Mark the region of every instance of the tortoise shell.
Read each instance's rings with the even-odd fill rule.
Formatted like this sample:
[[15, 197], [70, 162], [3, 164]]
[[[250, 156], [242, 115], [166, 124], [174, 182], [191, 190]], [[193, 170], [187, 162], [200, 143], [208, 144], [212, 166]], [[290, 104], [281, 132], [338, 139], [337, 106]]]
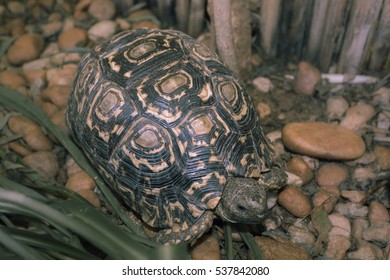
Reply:
[[260, 126], [257, 113], [249, 96], [236, 76], [215, 54], [192, 38], [178, 31], [140, 29], [133, 31], [125, 31], [102, 43], [83, 57], [79, 65], [68, 107], [67, 116], [70, 132], [91, 161], [118, 195], [150, 226], [158, 228], [186, 228], [195, 223], [205, 210], [214, 209], [219, 201], [228, 177], [258, 177], [261, 172], [270, 168], [271, 151]]

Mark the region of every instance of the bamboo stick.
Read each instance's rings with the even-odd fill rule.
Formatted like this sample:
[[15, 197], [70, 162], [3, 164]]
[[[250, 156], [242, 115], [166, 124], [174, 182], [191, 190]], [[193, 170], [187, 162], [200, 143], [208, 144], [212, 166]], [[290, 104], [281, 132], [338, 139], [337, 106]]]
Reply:
[[281, 0], [261, 0], [260, 22], [261, 42], [261, 46], [266, 55], [274, 57], [276, 54], [278, 38], [278, 26], [279, 18], [281, 7]]

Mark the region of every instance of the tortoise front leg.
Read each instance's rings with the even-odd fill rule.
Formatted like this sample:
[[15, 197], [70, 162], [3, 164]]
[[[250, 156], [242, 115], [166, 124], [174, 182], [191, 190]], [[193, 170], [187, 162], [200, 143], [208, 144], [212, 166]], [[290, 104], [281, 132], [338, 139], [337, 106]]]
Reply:
[[157, 242], [166, 245], [173, 245], [177, 244], [181, 242], [191, 242], [196, 240], [202, 236], [206, 232], [209, 230], [213, 223], [214, 214], [211, 210], [206, 210], [200, 218], [192, 225], [188, 227], [184, 228], [179, 227], [175, 227], [175, 230], [172, 228], [158, 231], [154, 238]]

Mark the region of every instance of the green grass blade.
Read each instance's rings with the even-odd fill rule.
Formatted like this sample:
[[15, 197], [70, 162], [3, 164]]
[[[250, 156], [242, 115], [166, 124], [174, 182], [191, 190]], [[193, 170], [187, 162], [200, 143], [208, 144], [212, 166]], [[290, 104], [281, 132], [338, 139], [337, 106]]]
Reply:
[[229, 223], [225, 223], [224, 226], [224, 237], [225, 243], [226, 259], [229, 260], [233, 260], [233, 248], [232, 233], [232, 229], [230, 224]]
[[239, 229], [239, 233], [242, 238], [246, 244], [253, 255], [255, 259], [259, 260], [263, 260], [265, 259], [265, 255], [263, 253], [261, 249], [255, 240], [253, 236], [253, 235], [248, 232], [240, 225], [238, 225]]

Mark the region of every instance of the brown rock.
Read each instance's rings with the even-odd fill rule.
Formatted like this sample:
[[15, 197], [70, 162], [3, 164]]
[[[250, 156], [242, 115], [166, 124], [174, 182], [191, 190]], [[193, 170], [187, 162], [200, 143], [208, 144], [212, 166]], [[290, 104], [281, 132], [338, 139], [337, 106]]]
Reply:
[[380, 223], [386, 223], [390, 222], [390, 217], [389, 210], [381, 203], [377, 201], [372, 201], [369, 206], [368, 211], [368, 218], [371, 225], [374, 225]]
[[363, 233], [363, 239], [369, 241], [374, 241], [386, 244], [390, 244], [390, 223], [378, 223], [368, 227]]
[[8, 125], [11, 131], [16, 134], [20, 134], [28, 145], [34, 150], [39, 151], [47, 150], [51, 150], [54, 144], [50, 140], [44, 133], [40, 126], [35, 123], [29, 119], [23, 116], [19, 115], [15, 115], [10, 117], [8, 121]]
[[339, 213], [347, 217], [352, 218], [366, 217], [368, 214], [368, 208], [367, 206], [363, 206], [359, 204], [351, 202], [347, 202], [345, 203], [337, 203], [334, 210]]
[[101, 203], [99, 197], [94, 191], [88, 190], [81, 190], [77, 192], [77, 193], [88, 201], [94, 206], [97, 208], [99, 208], [101, 207]]
[[221, 258], [221, 254], [220, 250], [219, 241], [216, 237], [210, 234], [206, 234], [201, 237], [201, 238], [197, 240], [193, 247], [191, 249], [191, 258], [194, 260], [220, 260]]
[[11, 46], [8, 50], [7, 55], [8, 62], [14, 65], [19, 65], [32, 60], [38, 57], [42, 51], [44, 47], [45, 43], [43, 38], [36, 34], [26, 34], [19, 37]]
[[271, 108], [268, 104], [261, 102], [259, 102], [256, 107], [257, 111], [259, 115], [260, 119], [264, 119], [265, 118], [271, 114]]
[[58, 42], [60, 49], [65, 50], [72, 48], [84, 46], [86, 43], [88, 39], [86, 30], [81, 28], [74, 27], [67, 30], [61, 33], [58, 39]]
[[63, 26], [63, 23], [60, 21], [54, 21], [46, 24], [42, 25], [42, 30], [44, 38], [45, 37], [49, 37], [58, 34], [61, 30]]
[[258, 245], [259, 245], [267, 260], [310, 260], [311, 258], [307, 252], [303, 249], [297, 245], [286, 239], [279, 237], [272, 238], [260, 236], [256, 236], [255, 239]]
[[367, 196], [365, 191], [349, 190], [343, 190], [342, 189], [341, 194], [342, 197], [347, 199], [352, 202], [360, 204], [364, 204], [366, 201]]
[[383, 170], [390, 170], [390, 149], [386, 147], [380, 145], [376, 145], [374, 149], [374, 152], [377, 158], [377, 160], [382, 171]]
[[288, 162], [287, 167], [287, 171], [288, 171], [300, 177], [302, 180], [303, 185], [307, 184], [313, 177], [313, 172], [307, 164], [302, 158], [298, 157], [294, 157]]
[[65, 115], [66, 111], [66, 108], [64, 108], [54, 113], [50, 118], [52, 122], [56, 125], [66, 134], [68, 134], [69, 133], [67, 124]]
[[35, 101], [38, 106], [45, 112], [48, 117], [51, 117], [59, 110], [57, 106], [50, 102], [46, 102], [41, 100], [36, 100], [38, 101]]
[[336, 125], [319, 122], [304, 122], [302, 123], [296, 122], [287, 124], [282, 131], [282, 138], [285, 146], [292, 151], [310, 156], [331, 160], [352, 160], [361, 157], [365, 151], [365, 143], [359, 135], [352, 131]]
[[351, 243], [349, 239], [347, 237], [339, 235], [333, 235], [329, 240], [324, 256], [325, 255], [327, 258], [339, 260], [345, 259], [346, 255], [346, 251], [351, 247]]
[[56, 155], [54, 153], [47, 151], [39, 151], [30, 154], [23, 158], [23, 161], [29, 166], [36, 171], [42, 176], [46, 178], [54, 178], [58, 172], [59, 169]]
[[295, 92], [305, 95], [313, 95], [314, 93], [316, 84], [321, 81], [321, 72], [316, 68], [309, 63], [304, 61], [303, 61], [298, 64], [298, 68], [297, 72], [295, 76], [293, 87]]
[[290, 236], [292, 242], [296, 244], [312, 245], [315, 243], [316, 239], [314, 235], [311, 231], [306, 228], [304, 228], [292, 225], [288, 227], [288, 232]]
[[76, 192], [80, 191], [81, 190], [88, 190], [92, 191], [95, 189], [96, 185], [93, 179], [84, 171], [77, 171], [79, 172], [75, 173], [71, 176], [69, 178], [65, 186], [68, 189], [70, 189]]
[[329, 186], [325, 187], [320, 187], [318, 191], [314, 194], [313, 199], [313, 206], [316, 207], [323, 206], [325, 210], [327, 213], [331, 213], [333, 210], [336, 204], [340, 198], [340, 189], [336, 186], [337, 187], [332, 186]]
[[75, 64], [68, 64], [61, 68], [53, 68], [48, 70], [47, 73], [47, 81], [49, 82], [49, 86], [57, 85], [61, 85], [72, 86], [76, 71], [77, 71], [77, 65]]
[[3, 86], [11, 88], [16, 90], [20, 88], [25, 86], [25, 82], [23, 78], [22, 78], [17, 74], [11, 71], [4, 71], [0, 72], [0, 84], [4, 85]]
[[327, 116], [331, 119], [339, 119], [346, 112], [349, 107], [349, 105], [347, 101], [341, 96], [333, 96], [329, 98], [328, 97], [327, 104], [326, 112]]
[[88, 31], [88, 37], [91, 41], [98, 42], [99, 42], [108, 38], [112, 37], [115, 33], [118, 27], [116, 22], [111, 20], [104, 20], [98, 22], [90, 27]]
[[99, 20], [106, 20], [110, 19], [114, 16], [116, 11], [115, 6], [113, 2], [108, 0], [93, 0], [89, 6], [88, 11], [92, 16]]
[[26, 156], [32, 153], [31, 152], [31, 151], [24, 146], [17, 142], [18, 141], [12, 141], [14, 142], [9, 142], [8, 145], [9, 148], [18, 154], [22, 156]]
[[60, 108], [66, 108], [71, 89], [71, 87], [70, 86], [62, 85], [52, 85], [54, 86], [50, 86], [43, 91], [42, 94], [42, 99], [51, 102]]
[[344, 236], [348, 238], [350, 238], [351, 234], [351, 225], [349, 220], [345, 217], [339, 214], [332, 214], [328, 216], [332, 224], [332, 228], [330, 232], [329, 231], [329, 236], [332, 235], [339, 235]]
[[267, 93], [271, 91], [273, 88], [274, 87], [270, 79], [269, 78], [258, 76], [260, 77], [255, 78], [252, 82], [252, 83], [256, 89], [263, 93]]
[[372, 118], [376, 113], [376, 111], [374, 107], [368, 104], [361, 104], [363, 103], [355, 105], [347, 110], [345, 118], [340, 122], [340, 126], [356, 131], [366, 124], [366, 122]]
[[370, 246], [363, 246], [365, 247], [360, 247], [358, 250], [354, 251], [351, 252], [347, 254], [349, 260], [375, 260], [376, 258], [376, 256], [373, 250]]
[[319, 186], [324, 187], [336, 187], [340, 186], [341, 183], [347, 180], [348, 176], [348, 171], [346, 167], [340, 164], [332, 163], [326, 163], [319, 168], [316, 176], [316, 180]]
[[278, 203], [284, 208], [297, 217], [303, 217], [307, 216], [310, 212], [312, 208], [309, 200], [307, 196], [295, 187], [288, 187], [281, 192], [278, 197]]
[[8, 21], [7, 26], [10, 30], [12, 37], [18, 37], [24, 34], [25, 34], [25, 24], [21, 17]]
[[31, 70], [23, 69], [23, 73], [25, 77], [30, 85], [35, 85], [40, 87], [44, 85], [46, 81], [46, 70], [43, 69], [39, 70]]
[[79, 165], [75, 162], [73, 158], [69, 156], [66, 161], [65, 164], [66, 173], [68, 177], [70, 177], [74, 175], [76, 173], [83, 171]]
[[369, 226], [369, 222], [365, 219], [362, 218], [352, 219], [352, 236], [357, 240], [361, 240], [363, 237], [363, 233]]

